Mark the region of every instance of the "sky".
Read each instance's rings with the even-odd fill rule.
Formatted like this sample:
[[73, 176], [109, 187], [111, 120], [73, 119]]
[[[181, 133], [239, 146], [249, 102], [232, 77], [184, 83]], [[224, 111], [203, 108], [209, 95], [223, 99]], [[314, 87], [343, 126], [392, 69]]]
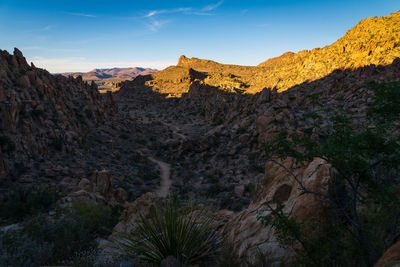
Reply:
[[0, 49], [12, 52], [15, 46], [21, 50], [29, 62], [33, 62], [38, 67], [44, 68], [54, 73], [72, 71], [89, 71], [95, 68], [128, 67], [140, 66], [162, 69], [170, 65], [175, 65], [180, 55], [214, 60], [221, 63], [245, 65], [256, 65], [272, 57], [278, 56], [288, 51], [296, 52], [306, 49], [326, 46], [336, 41], [361, 20], [372, 16], [384, 16], [400, 10], [400, 0], [345, 0], [327, 1], [306, 0], [302, 1], [284, 0], [201, 0], [191, 1], [141, 0], [116, 0], [112, 1], [96, 0], [0, 0]]

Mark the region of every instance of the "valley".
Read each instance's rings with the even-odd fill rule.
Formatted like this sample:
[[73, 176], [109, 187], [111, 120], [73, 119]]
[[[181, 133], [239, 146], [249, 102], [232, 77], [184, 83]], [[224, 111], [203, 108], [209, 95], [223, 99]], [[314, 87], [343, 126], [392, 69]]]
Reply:
[[[384, 17], [363, 20], [336, 42], [325, 47], [293, 53], [289, 52], [254, 66], [226, 65], [203, 59], [180, 57], [175, 65], [162, 70], [126, 70], [128, 76], [118, 76], [123, 70], [98, 70], [85, 74], [54, 75], [27, 62], [21, 51], [16, 48], [12, 54], [0, 49], [0, 266], [34, 266], [55, 265], [78, 266], [283, 266], [396, 266], [400, 260], [398, 219], [400, 207], [399, 189], [400, 143], [400, 11]], [[118, 89], [100, 95], [98, 83], [118, 78]], [[103, 75], [96, 81], [91, 75]], [[175, 251], [182, 244], [182, 251]]]

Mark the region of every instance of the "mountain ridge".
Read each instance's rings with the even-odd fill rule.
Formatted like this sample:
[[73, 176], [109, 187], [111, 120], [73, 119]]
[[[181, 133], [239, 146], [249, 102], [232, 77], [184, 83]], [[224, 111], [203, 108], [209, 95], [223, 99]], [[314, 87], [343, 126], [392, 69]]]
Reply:
[[103, 76], [108, 76], [108, 78], [112, 77], [117, 78], [123, 78], [126, 76], [130, 76], [128, 77], [133, 78], [139, 75], [145, 75], [153, 73], [157, 71], [156, 69], [140, 67], [130, 67], [122, 68], [118, 67], [115, 67], [111, 68], [96, 68], [88, 72], [71, 72], [59, 73], [60, 75], [67, 76], [72, 76], [75, 78], [78, 76], [82, 76], [83, 79], [86, 80], [93, 78], [100, 78]]
[[88, 72], [70, 72], [60, 73], [58, 74], [66, 77], [71, 76], [75, 78], [82, 76], [83, 81], [94, 81], [98, 85], [101, 92], [115, 89], [116, 84], [122, 81], [127, 80], [131, 80], [135, 78], [140, 75], [148, 75], [156, 72], [159, 70], [149, 68], [137, 67], [128, 67], [126, 68], [115, 67], [111, 68], [96, 68]]
[[[392, 63], [395, 58], [400, 57], [400, 10], [384, 17], [377, 17], [364, 19], [355, 26], [346, 32], [344, 36], [340, 38], [335, 42], [322, 48], [316, 48], [309, 50], [304, 50], [297, 53], [287, 52], [277, 57], [269, 59], [255, 66], [245, 66], [229, 64], [223, 64], [207, 59], [189, 58], [183, 55], [179, 59], [176, 66], [172, 66], [159, 72], [155, 75], [150, 75], [146, 85], [152, 87], [155, 91], [179, 98], [184, 93], [188, 92], [189, 86], [182, 87], [181, 80], [188, 80], [192, 79], [184, 75], [179, 79], [176, 73], [183, 73], [182, 69], [191, 69], [199, 73], [203, 73], [202, 81], [211, 86], [216, 86], [223, 90], [233, 92], [238, 91], [251, 94], [259, 92], [264, 88], [275, 88], [280, 92], [306, 81], [312, 81], [325, 76], [337, 69], [353, 69], [369, 65], [387, 65]], [[178, 89], [174, 90], [172, 84]], [[169, 79], [173, 75], [174, 80]]]

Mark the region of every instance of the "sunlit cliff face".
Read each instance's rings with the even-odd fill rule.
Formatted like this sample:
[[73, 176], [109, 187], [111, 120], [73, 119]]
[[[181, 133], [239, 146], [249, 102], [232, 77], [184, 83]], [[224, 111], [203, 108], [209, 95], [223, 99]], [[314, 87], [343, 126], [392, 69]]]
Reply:
[[176, 66], [168, 68], [153, 75], [146, 85], [159, 92], [177, 96], [188, 91], [190, 83], [197, 79], [209, 85], [231, 92], [237, 91], [250, 94], [258, 93], [264, 88], [275, 88], [282, 92], [295, 85], [316, 80], [325, 76], [337, 69], [353, 69], [371, 64], [380, 65], [390, 65], [396, 57], [400, 57], [400, 11], [387, 16], [379, 18], [370, 18], [363, 20], [336, 42], [323, 48], [316, 48], [312, 50], [305, 50], [298, 53], [287, 52], [279, 57], [273, 58], [261, 63], [257, 66], [246, 66], [219, 64], [213, 61], [181, 56]]

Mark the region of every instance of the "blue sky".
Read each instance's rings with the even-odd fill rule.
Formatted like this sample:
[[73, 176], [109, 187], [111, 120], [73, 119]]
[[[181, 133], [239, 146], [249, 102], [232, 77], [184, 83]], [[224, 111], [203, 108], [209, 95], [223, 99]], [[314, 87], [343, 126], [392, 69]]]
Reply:
[[65, 0], [0, 0], [0, 49], [11, 51], [16, 47], [22, 50], [28, 61], [33, 61], [36, 65], [47, 69], [52, 72], [77, 71], [88, 71], [94, 68], [139, 66], [161, 68], [176, 64], [180, 55], [209, 59], [224, 63], [247, 65], [254, 65], [288, 51], [298, 51], [328, 45], [342, 36], [360, 20], [372, 16], [384, 16], [400, 10], [400, 0], [347, 0], [323, 1], [307, 0], [303, 1], [281, 0], [233, 0], [159, 1], [147, 0], [141, 1]]

